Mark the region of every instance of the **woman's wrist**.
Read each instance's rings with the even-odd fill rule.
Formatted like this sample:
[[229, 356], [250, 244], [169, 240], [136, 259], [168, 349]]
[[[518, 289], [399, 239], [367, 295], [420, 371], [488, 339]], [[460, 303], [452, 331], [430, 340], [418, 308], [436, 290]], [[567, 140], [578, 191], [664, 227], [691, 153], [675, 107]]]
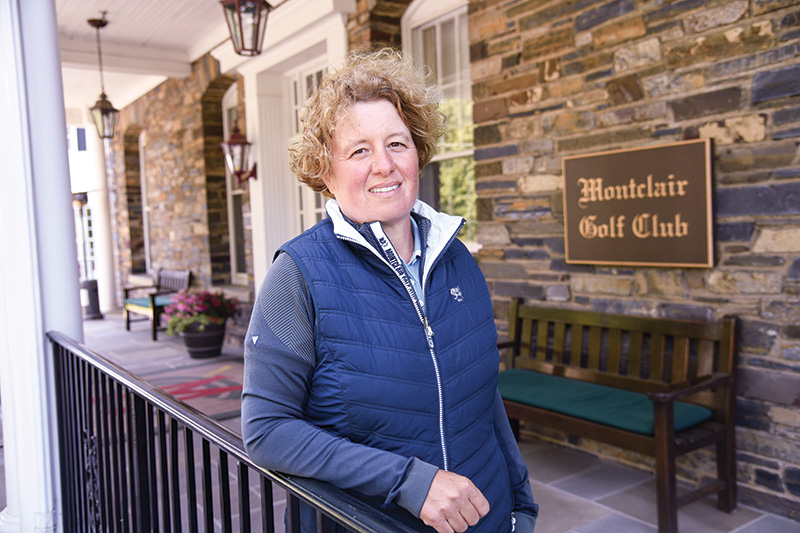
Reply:
[[398, 495], [396, 501], [397, 505], [401, 506], [414, 516], [419, 517], [420, 512], [437, 471], [438, 467], [416, 458], [412, 458], [409, 468], [401, 484], [398, 489]]

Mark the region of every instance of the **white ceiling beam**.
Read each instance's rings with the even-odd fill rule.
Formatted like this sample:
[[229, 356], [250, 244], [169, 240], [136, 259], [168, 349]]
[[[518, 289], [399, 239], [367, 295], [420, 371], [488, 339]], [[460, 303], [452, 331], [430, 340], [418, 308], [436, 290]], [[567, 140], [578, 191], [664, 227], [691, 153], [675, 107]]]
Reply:
[[222, 11], [220, 8], [220, 18], [223, 22], [213, 31], [209, 32], [196, 41], [189, 43], [188, 56], [191, 61], [195, 60], [208, 53], [227, 41], [232, 50], [233, 45], [230, 42], [230, 34], [227, 25], [222, 17]]
[[[181, 78], [189, 76], [191, 72], [190, 60], [184, 52], [179, 51], [109, 44], [102, 44], [103, 71], [145, 75], [155, 75]], [[60, 49], [62, 66], [69, 68], [98, 70], [98, 65], [96, 43], [92, 41], [60, 39]]]

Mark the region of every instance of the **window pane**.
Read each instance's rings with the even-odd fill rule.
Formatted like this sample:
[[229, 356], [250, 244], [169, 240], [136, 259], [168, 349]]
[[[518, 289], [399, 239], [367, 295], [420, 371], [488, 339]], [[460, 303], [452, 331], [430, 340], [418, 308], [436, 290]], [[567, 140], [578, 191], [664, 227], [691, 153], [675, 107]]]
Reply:
[[431, 71], [432, 79], [438, 81], [436, 54], [435, 25], [422, 31], [422, 56], [425, 65], [429, 67]]
[[473, 149], [471, 82], [468, 44], [466, 8], [457, 13], [451, 13], [417, 28], [413, 31], [414, 43], [423, 48], [414, 50], [414, 56], [422, 59], [434, 76], [434, 80], [444, 92], [445, 100], [442, 104], [442, 110], [447, 118], [445, 135], [440, 142], [437, 151], [437, 159], [450, 153], [461, 152]]
[[446, 131], [438, 146], [434, 161], [424, 169], [424, 176], [420, 191], [421, 198], [442, 211], [465, 218], [466, 223], [458, 239], [475, 242], [476, 238], [477, 219], [474, 160], [471, 154], [474, 147], [473, 135], [471, 83], [467, 15], [467, 7], [464, 6], [435, 19], [419, 20], [419, 25], [412, 29], [412, 51], [416, 61], [422, 60], [434, 76], [432, 81], [438, 84], [444, 93], [441, 109], [446, 117]]
[[[459, 55], [459, 63], [462, 74], [462, 79], [469, 83], [471, 76], [470, 77], [471, 68], [468, 50], [464, 47]], [[468, 21], [466, 13], [464, 13], [458, 16], [458, 33], [457, 42], [468, 42]]]
[[464, 217], [467, 221], [459, 236], [460, 240], [475, 241], [477, 224], [474, 161], [473, 157], [469, 156], [441, 161], [439, 165], [439, 190], [441, 210], [452, 215]]
[[236, 259], [235, 264], [237, 273], [246, 274], [245, 239], [243, 224], [243, 198], [241, 194], [232, 195], [233, 218], [234, 230], [234, 237], [236, 241], [235, 247]]
[[473, 145], [473, 126], [471, 118], [472, 104], [471, 100], [459, 98], [451, 98], [442, 102], [441, 108], [447, 119], [445, 133], [439, 152], [443, 154], [471, 149]]
[[[322, 196], [308, 188], [304, 183], [297, 182], [297, 220], [299, 224], [299, 230], [304, 231], [323, 218], [325, 214], [322, 207], [323, 201]], [[325, 71], [324, 67], [315, 69], [295, 74], [296, 85], [302, 86], [298, 104], [296, 111], [298, 113], [308, 97], [312, 96], [319, 86], [323, 77]], [[301, 128], [297, 127], [293, 134], [299, 134]]]
[[292, 84], [292, 96], [293, 100], [292, 109], [293, 127], [292, 132], [295, 133], [299, 130], [299, 106], [298, 85], [295, 79]]
[[[244, 202], [243, 189], [234, 175], [230, 173], [226, 166], [226, 198], [228, 229], [228, 237], [230, 268], [230, 282], [236, 284], [245, 284], [247, 280], [247, 264], [245, 210], [247, 206]], [[223, 128], [223, 135], [226, 139], [235, 127], [239, 127], [239, 115], [238, 84], [233, 84], [226, 92], [222, 102], [224, 115]]]
[[442, 23], [440, 27], [441, 63], [440, 68], [441, 76], [438, 82], [443, 85], [446, 90], [457, 81], [457, 71], [456, 42], [455, 21], [451, 19]]
[[232, 107], [227, 110], [228, 116], [227, 118], [229, 130], [233, 130], [234, 127], [238, 127], [238, 108]]
[[310, 74], [306, 76], [306, 99], [313, 95], [315, 89], [314, 82], [314, 74]]

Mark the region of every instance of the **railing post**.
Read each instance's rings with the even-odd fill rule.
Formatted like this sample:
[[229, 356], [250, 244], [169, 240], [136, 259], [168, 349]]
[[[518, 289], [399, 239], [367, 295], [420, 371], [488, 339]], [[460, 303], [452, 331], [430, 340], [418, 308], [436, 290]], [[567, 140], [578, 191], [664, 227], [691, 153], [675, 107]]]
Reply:
[[291, 494], [287, 493], [286, 506], [287, 504], [286, 529], [288, 533], [300, 533], [300, 511], [299, 498], [298, 498]]
[[147, 531], [151, 530], [150, 497], [150, 490], [151, 482], [149, 478], [147, 426], [147, 406], [145, 401], [137, 395], [132, 393], [128, 396], [133, 400], [128, 405], [131, 410], [130, 418], [131, 422], [130, 449], [133, 461], [133, 499], [135, 526], [137, 531]]
[[69, 374], [69, 358], [64, 349], [54, 344], [53, 348], [54, 360], [54, 382], [56, 390], [58, 417], [58, 430], [60, 445], [60, 472], [61, 490], [63, 495], [62, 504], [63, 523], [67, 528], [79, 523], [75, 513], [75, 505], [73, 485], [75, 481], [73, 461], [74, 463], [74, 456], [72, 452], [73, 444], [73, 436], [75, 432], [71, 419], [71, 395], [74, 389], [70, 387]]
[[274, 522], [275, 522], [273, 502], [274, 503], [272, 483], [263, 476], [260, 476], [261, 503], [262, 517], [262, 523], [267, 525], [264, 529], [264, 533], [275, 533]]

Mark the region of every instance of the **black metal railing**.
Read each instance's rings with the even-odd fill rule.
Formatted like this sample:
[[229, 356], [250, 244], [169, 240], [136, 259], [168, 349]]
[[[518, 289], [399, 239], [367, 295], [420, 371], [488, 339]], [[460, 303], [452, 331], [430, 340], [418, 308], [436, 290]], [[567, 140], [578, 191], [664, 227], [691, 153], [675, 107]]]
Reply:
[[325, 483], [281, 474], [261, 469], [248, 459], [240, 436], [205, 415], [123, 369], [63, 334], [52, 331], [49, 335], [53, 347], [64, 531], [76, 532], [217, 531], [284, 531], [284, 509], [289, 508], [287, 532], [299, 532], [298, 513], [300, 499], [317, 510], [317, 531], [330, 531], [333, 523], [353, 532], [400, 533], [413, 531], [353, 496]]

